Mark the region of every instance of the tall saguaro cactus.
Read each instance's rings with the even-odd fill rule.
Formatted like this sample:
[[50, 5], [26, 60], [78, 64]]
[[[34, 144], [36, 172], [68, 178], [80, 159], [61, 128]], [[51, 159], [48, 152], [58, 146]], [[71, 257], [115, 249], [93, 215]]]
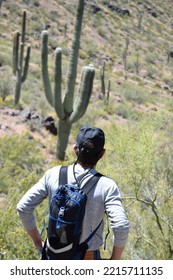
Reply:
[[14, 33], [13, 42], [13, 73], [16, 77], [15, 96], [15, 105], [19, 102], [21, 89], [21, 84], [26, 80], [29, 66], [30, 54], [30, 45], [27, 46], [27, 50], [25, 60], [25, 65], [24, 62], [24, 55], [25, 41], [26, 21], [26, 11], [23, 11], [22, 25], [22, 29], [21, 34], [17, 31]]
[[49, 79], [48, 66], [48, 32], [43, 30], [42, 35], [42, 73], [44, 89], [46, 97], [50, 105], [53, 106], [59, 119], [58, 139], [57, 143], [57, 150], [56, 154], [58, 159], [64, 160], [69, 137], [71, 128], [73, 123], [83, 116], [87, 108], [90, 98], [92, 90], [95, 71], [93, 66], [91, 65], [83, 67], [80, 87], [75, 99], [74, 101], [74, 95], [77, 72], [77, 66], [79, 53], [80, 43], [80, 38], [82, 23], [84, 8], [85, 0], [78, 0], [77, 12], [71, 51], [70, 56], [69, 66], [67, 74], [66, 85], [64, 96], [62, 96], [61, 82], [62, 80], [62, 66], [61, 68], [62, 52], [60, 47], [55, 50], [55, 57], [54, 92], [52, 91], [51, 84]]

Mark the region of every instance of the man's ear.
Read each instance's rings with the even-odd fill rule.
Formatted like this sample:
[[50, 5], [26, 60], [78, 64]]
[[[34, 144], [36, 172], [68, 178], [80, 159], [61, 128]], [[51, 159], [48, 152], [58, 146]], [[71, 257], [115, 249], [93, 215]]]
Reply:
[[77, 157], [78, 155], [78, 149], [76, 145], [76, 143], [73, 147], [74, 152]]
[[106, 151], [106, 150], [107, 149], [103, 148], [100, 154], [100, 159], [103, 157]]

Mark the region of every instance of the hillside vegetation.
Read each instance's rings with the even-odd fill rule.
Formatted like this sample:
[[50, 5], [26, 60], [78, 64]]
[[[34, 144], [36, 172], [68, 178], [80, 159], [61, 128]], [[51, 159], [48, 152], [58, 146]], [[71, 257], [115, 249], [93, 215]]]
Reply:
[[[46, 116], [52, 116], [57, 126], [58, 119], [54, 111], [47, 102], [45, 97], [41, 73], [41, 32], [46, 28], [49, 33], [49, 70], [52, 86], [54, 81], [54, 52], [56, 47], [62, 47], [62, 67], [63, 74], [62, 87], [65, 83], [73, 32], [77, 0], [70, 1], [52, 0], [27, 0], [9, 1], [2, 1], [0, 17], [0, 165], [0, 259], [36, 259], [40, 257], [24, 231], [16, 212], [16, 204], [27, 189], [31, 186], [42, 176], [46, 169], [57, 164], [68, 164], [74, 161], [72, 147], [79, 127], [86, 124], [98, 126], [105, 130], [106, 136], [106, 155], [98, 165], [98, 169], [115, 180], [119, 187], [131, 226], [129, 240], [123, 255], [123, 259], [173, 259], [173, 206], [173, 153], [172, 144], [173, 136], [172, 132], [173, 108], [173, 32], [172, 1], [150, 0], [145, 1], [135, 0], [90, 0], [86, 1], [81, 38], [76, 89], [79, 84], [82, 66], [92, 63], [95, 68], [95, 77], [92, 95], [85, 115], [77, 122], [73, 124], [64, 162], [55, 159], [56, 137], [45, 130], [42, 121]], [[23, 10], [27, 12], [26, 27], [26, 43], [31, 45], [31, 53], [27, 80], [22, 84], [20, 102], [15, 107], [14, 102], [15, 79], [12, 68], [13, 35], [16, 30], [21, 31], [21, 26]], [[47, 206], [46, 202], [35, 211], [40, 229]], [[102, 255], [107, 258], [110, 256], [111, 245], [111, 236], [109, 236], [106, 251], [102, 249]], [[24, 121], [22, 113], [26, 110], [30, 110], [32, 117]], [[101, 80], [101, 71], [104, 75]], [[102, 89], [105, 84], [105, 93]]]

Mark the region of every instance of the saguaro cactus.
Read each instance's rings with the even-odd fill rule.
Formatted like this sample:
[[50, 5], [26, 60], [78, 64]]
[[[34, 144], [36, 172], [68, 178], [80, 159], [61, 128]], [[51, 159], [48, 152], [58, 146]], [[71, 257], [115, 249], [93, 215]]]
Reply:
[[62, 91], [61, 87], [62, 75], [61, 65], [62, 51], [60, 47], [55, 50], [55, 57], [54, 92], [52, 92], [51, 84], [49, 79], [48, 66], [48, 32], [43, 30], [42, 35], [42, 73], [44, 89], [46, 97], [50, 105], [53, 106], [59, 119], [58, 139], [57, 143], [57, 150], [56, 155], [59, 160], [64, 160], [70, 132], [72, 124], [82, 117], [86, 110], [89, 102], [92, 90], [93, 83], [95, 71], [93, 65], [86, 66], [83, 68], [80, 87], [75, 99], [74, 101], [74, 95], [77, 72], [77, 65], [79, 53], [80, 43], [80, 38], [82, 23], [84, 8], [85, 0], [78, 0], [77, 12], [71, 51], [70, 56], [69, 66], [67, 74], [66, 85], [64, 96], [62, 96]]
[[129, 33], [127, 33], [125, 40], [125, 48], [123, 53], [123, 57], [124, 69], [124, 76], [127, 81], [128, 76], [127, 73], [127, 63], [128, 51], [130, 42]]
[[[22, 30], [21, 35], [17, 30], [14, 34], [13, 41], [13, 73], [16, 77], [15, 97], [15, 105], [19, 102], [21, 89], [21, 84], [26, 80], [29, 66], [30, 54], [30, 45], [27, 46], [27, 51], [25, 59], [25, 65], [24, 62], [24, 56], [25, 40], [26, 20], [26, 11], [23, 11], [22, 28]], [[24, 68], [23, 66], [24, 64]]]
[[101, 87], [101, 92], [103, 95], [104, 98], [106, 92], [105, 87], [105, 62], [104, 62], [101, 69], [100, 70]]
[[0, 13], [1, 11], [2, 1], [4, 0], [0, 0]]

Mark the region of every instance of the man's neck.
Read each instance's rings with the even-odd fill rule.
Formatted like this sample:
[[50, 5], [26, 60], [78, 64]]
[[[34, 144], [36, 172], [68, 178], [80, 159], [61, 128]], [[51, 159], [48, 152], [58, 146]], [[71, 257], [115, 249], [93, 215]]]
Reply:
[[96, 165], [92, 166], [94, 165], [91, 165], [85, 164], [78, 162], [75, 164], [78, 165], [85, 169], [89, 168], [87, 169], [91, 168], [89, 169], [95, 169]]

